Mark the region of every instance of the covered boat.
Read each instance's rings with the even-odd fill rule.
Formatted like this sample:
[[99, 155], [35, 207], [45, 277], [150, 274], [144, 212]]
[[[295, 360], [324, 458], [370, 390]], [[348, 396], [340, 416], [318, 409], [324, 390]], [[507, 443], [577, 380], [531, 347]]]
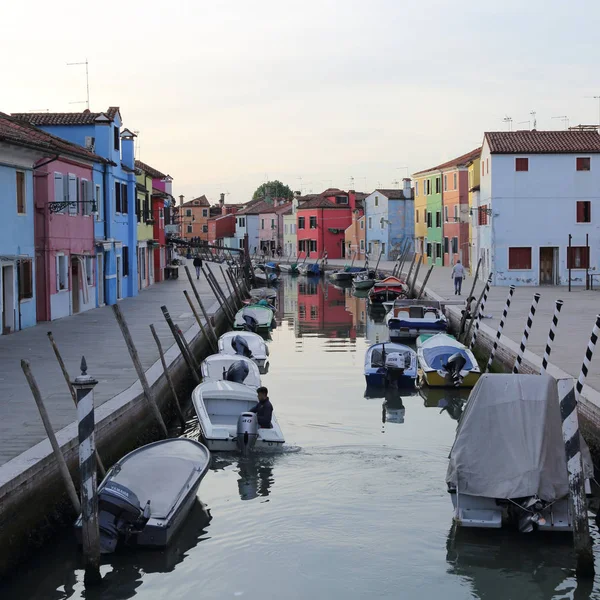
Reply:
[[474, 386], [481, 374], [477, 361], [471, 350], [452, 337], [444, 333], [440, 333], [433, 335], [420, 337], [417, 344], [417, 354], [419, 365], [423, 372], [423, 377], [428, 386], [435, 387], [470, 387]]
[[254, 272], [254, 277], [255, 281], [261, 284], [275, 283], [279, 280], [277, 274], [271, 271], [263, 271], [257, 268]]
[[[99, 519], [100, 540], [102, 553], [113, 553], [119, 545], [144, 546], [166, 546], [185, 520], [196, 499], [196, 492], [210, 465], [210, 452], [203, 444], [187, 438], [176, 438], [163, 440], [138, 448], [121, 459], [109, 470], [98, 489]], [[77, 539], [81, 542], [81, 516], [75, 524]]]
[[385, 319], [388, 327], [390, 339], [394, 341], [415, 338], [423, 334], [432, 334], [447, 331], [447, 320], [438, 301], [398, 299], [392, 305], [384, 304], [389, 310], [386, 315]]
[[299, 267], [299, 273], [303, 275], [309, 276], [313, 276], [317, 277], [321, 275], [321, 268], [318, 263], [312, 263], [314, 264], [303, 265]]
[[414, 386], [417, 375], [417, 360], [415, 351], [407, 346], [389, 342], [372, 344], [367, 350], [365, 356], [364, 371], [367, 387], [383, 387], [395, 381], [398, 385]]
[[281, 273], [282, 272], [286, 272], [292, 274], [298, 274], [298, 264], [296, 263], [284, 264], [283, 263], [279, 265]]
[[390, 276], [380, 281], [376, 282], [369, 294], [369, 301], [373, 304], [378, 304], [398, 298], [405, 298], [408, 293], [408, 286], [403, 281], [396, 277]]
[[278, 263], [271, 261], [264, 264], [264, 270], [267, 272], [279, 272], [280, 270], [280, 266]]
[[332, 271], [328, 273], [328, 277], [333, 281], [338, 282], [351, 281], [353, 278], [353, 273], [344, 269]]
[[285, 440], [274, 413], [271, 422], [271, 428], [258, 427], [256, 414], [249, 412], [258, 402], [256, 390], [245, 385], [226, 381], [212, 382], [199, 384], [192, 393], [192, 399], [198, 418], [203, 437], [209, 449], [213, 451], [239, 451], [246, 454], [255, 449], [266, 450], [281, 447]]
[[254, 304], [241, 308], [236, 314], [233, 325], [234, 329], [255, 332], [261, 331], [266, 332], [270, 331], [274, 325], [274, 317], [273, 312], [269, 306]]
[[238, 331], [224, 333], [218, 340], [218, 349], [220, 354], [235, 355], [244, 356], [254, 361], [257, 365], [261, 374], [268, 373], [268, 362], [269, 350], [267, 344], [261, 336], [252, 332]]
[[[501, 374], [485, 374], [480, 379], [471, 394], [459, 424], [450, 454], [446, 480], [453, 504], [455, 522], [461, 527], [498, 528], [510, 524], [525, 532], [535, 529], [546, 531], [571, 531], [573, 522], [569, 513], [568, 482], [557, 382], [547, 375]], [[589, 493], [589, 478], [593, 476], [593, 468], [589, 451], [584, 440], [580, 438], [586, 484]]]
[[269, 300], [277, 298], [277, 292], [275, 289], [267, 287], [262, 287], [260, 288], [254, 288], [250, 290], [250, 295], [252, 300], [257, 301], [264, 299]]
[[244, 356], [228, 354], [215, 354], [207, 357], [200, 365], [203, 381], [209, 380], [218, 381], [223, 380], [241, 383], [256, 388], [261, 385], [260, 371], [256, 363], [249, 358]]

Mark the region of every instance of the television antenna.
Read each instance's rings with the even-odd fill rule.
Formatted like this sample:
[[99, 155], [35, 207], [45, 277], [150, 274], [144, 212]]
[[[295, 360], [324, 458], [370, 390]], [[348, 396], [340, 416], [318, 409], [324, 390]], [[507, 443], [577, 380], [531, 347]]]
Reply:
[[88, 59], [86, 58], [85, 62], [81, 62], [67, 63], [67, 66], [85, 65], [86, 75], [86, 87], [87, 97], [86, 101], [69, 102], [71, 104], [77, 104], [86, 102], [88, 112], [90, 108], [89, 84], [89, 76]]
[[518, 124], [522, 124], [527, 123], [529, 129], [531, 125], [531, 121], [529, 120], [526, 121], [518, 122]]
[[595, 95], [593, 96], [586, 96], [586, 98], [599, 100], [598, 101], [598, 125], [600, 128], [600, 95]]
[[509, 129], [507, 130], [512, 131], [512, 125], [513, 119], [507, 115], [502, 119], [502, 121], [507, 123], [509, 128]]
[[534, 130], [537, 129], [537, 121], [536, 116], [537, 114], [535, 110], [531, 110], [529, 114], [532, 116], [533, 120], [533, 128]]
[[136, 135], [134, 150], [134, 156], [139, 160], [141, 160], [140, 153], [140, 145], [139, 130], [135, 130], [132, 132]]
[[396, 179], [392, 181], [392, 185], [398, 186], [399, 189], [400, 185], [400, 181], [397, 179]]
[[557, 117], [552, 117], [552, 119], [558, 119], [562, 120], [564, 127], [565, 125], [565, 130], [567, 130], [569, 126], [569, 120], [568, 116], [555, 116]]

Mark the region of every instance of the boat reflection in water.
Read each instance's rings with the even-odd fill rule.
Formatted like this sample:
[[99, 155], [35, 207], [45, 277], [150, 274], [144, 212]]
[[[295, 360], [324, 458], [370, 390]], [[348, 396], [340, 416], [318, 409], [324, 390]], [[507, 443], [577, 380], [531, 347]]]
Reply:
[[543, 600], [553, 598], [588, 598], [591, 591], [592, 581], [586, 591], [580, 588], [585, 584], [575, 578], [575, 566], [571, 534], [546, 536], [533, 533], [523, 536], [511, 531], [486, 529], [482, 531], [452, 527], [448, 536], [446, 560], [449, 565], [448, 572], [471, 583], [471, 597], [489, 600], [505, 600], [511, 598], [526, 598], [530, 600]]
[[382, 422], [397, 423], [401, 424], [404, 423], [405, 415], [405, 408], [403, 403], [403, 399], [398, 389], [388, 388], [385, 393], [385, 400], [382, 405]]
[[241, 500], [251, 500], [259, 497], [265, 497], [269, 496], [271, 487], [274, 482], [273, 475], [273, 457], [264, 457], [252, 456], [238, 462], [239, 473], [238, 480], [238, 489]]
[[449, 415], [451, 419], [458, 421], [462, 414], [470, 392], [470, 389], [434, 388], [427, 388], [427, 390], [420, 390], [420, 394], [424, 401], [425, 406], [431, 408], [439, 408], [441, 413], [445, 412]]

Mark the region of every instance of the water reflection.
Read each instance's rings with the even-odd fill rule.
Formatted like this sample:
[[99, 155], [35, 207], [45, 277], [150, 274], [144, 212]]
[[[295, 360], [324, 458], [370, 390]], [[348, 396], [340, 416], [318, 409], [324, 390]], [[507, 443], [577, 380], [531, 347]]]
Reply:
[[431, 408], [438, 408], [441, 415], [444, 411], [452, 419], [458, 421], [463, 413], [464, 407], [469, 395], [470, 390], [461, 388], [457, 389], [453, 388], [424, 388], [420, 390], [420, 394], [424, 401], [425, 406]]
[[385, 425], [386, 422], [403, 424], [406, 410], [403, 403], [403, 399], [398, 390], [387, 389], [385, 396], [385, 400], [382, 405], [382, 421]]
[[213, 463], [212, 470], [232, 469], [238, 474], [237, 483], [239, 496], [242, 501], [252, 500], [261, 497], [265, 498], [269, 496], [274, 483], [273, 468], [281, 453], [256, 453], [246, 458], [230, 454], [222, 453], [213, 455]]

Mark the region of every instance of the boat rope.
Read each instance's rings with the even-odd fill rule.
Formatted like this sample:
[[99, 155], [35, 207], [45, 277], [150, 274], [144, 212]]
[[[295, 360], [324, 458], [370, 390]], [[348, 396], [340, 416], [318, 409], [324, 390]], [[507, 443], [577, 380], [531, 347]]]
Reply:
[[576, 390], [578, 395], [581, 394], [585, 380], [588, 374], [591, 361], [598, 338], [600, 334], [600, 315], [597, 315], [596, 319], [585, 354], [581, 370], [576, 385]]
[[539, 293], [535, 293], [533, 299], [532, 304], [528, 316], [519, 349], [513, 368], [513, 373], [518, 374], [523, 358], [526, 346], [530, 333], [533, 320], [539, 300], [541, 296]]
[[545, 372], [547, 369], [551, 352], [552, 345], [554, 341], [556, 333], [556, 329], [558, 324], [559, 315], [563, 304], [562, 300], [559, 299], [555, 301], [555, 309], [544, 353], [542, 362], [541, 373]]
[[515, 285], [511, 285], [509, 289], [509, 293], [506, 302], [502, 315], [498, 328], [491, 353], [489, 357], [485, 372], [489, 372], [492, 366], [494, 358], [498, 345], [504, 326], [511, 303], [512, 297], [514, 293], [515, 289]]
[[491, 284], [492, 278], [491, 273], [486, 283], [483, 294], [480, 304], [474, 331], [472, 339], [471, 338], [470, 349], [472, 350], [474, 349], [480, 326], [481, 319], [483, 318], [484, 310]]

